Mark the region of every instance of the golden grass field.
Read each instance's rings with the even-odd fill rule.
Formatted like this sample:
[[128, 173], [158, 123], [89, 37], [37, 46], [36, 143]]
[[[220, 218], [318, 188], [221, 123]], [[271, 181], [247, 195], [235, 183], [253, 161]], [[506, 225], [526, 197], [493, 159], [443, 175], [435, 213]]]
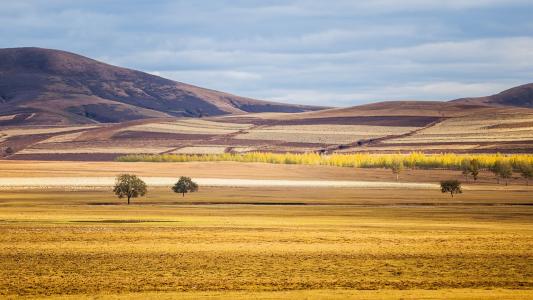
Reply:
[[[144, 299], [206, 298], [255, 299], [297, 298], [318, 299], [525, 299], [533, 297], [533, 221], [532, 190], [517, 181], [510, 187], [496, 186], [488, 179], [479, 188], [452, 198], [435, 190], [371, 189], [337, 188], [201, 187], [199, 192], [182, 197], [165, 188], [151, 188], [146, 197], [133, 199], [131, 206], [113, 196], [109, 188], [73, 189], [6, 189], [0, 191], [0, 298], [116, 299], [121, 298]], [[373, 178], [390, 181], [390, 172], [318, 166], [218, 163], [149, 164], [144, 163], [1, 162], [0, 173], [4, 178], [24, 174], [31, 176], [107, 176], [126, 171], [142, 175], [187, 175], [231, 178], [342, 179]], [[459, 172], [436, 170], [411, 170], [404, 180], [417, 182], [424, 178], [426, 182], [442, 177], [460, 176]]]
[[[24, 161], [0, 161], [0, 177], [103, 177], [116, 176], [124, 172], [149, 177], [178, 177], [184, 175], [201, 178], [267, 179], [308, 180], [388, 181], [395, 181], [395, 176], [390, 170], [382, 168], [347, 168], [324, 165], [310, 165], [255, 163], [243, 163], [228, 161], [196, 162], [167, 162], [163, 163], [141, 162], [98, 162]], [[399, 177], [402, 182], [426, 182], [435, 183], [445, 179], [456, 179], [464, 181], [464, 178], [460, 171], [437, 169], [405, 169]], [[497, 181], [494, 174], [484, 170], [480, 174], [477, 185], [495, 185]], [[526, 182], [515, 172], [509, 182], [510, 186], [519, 185], [523, 186]]]

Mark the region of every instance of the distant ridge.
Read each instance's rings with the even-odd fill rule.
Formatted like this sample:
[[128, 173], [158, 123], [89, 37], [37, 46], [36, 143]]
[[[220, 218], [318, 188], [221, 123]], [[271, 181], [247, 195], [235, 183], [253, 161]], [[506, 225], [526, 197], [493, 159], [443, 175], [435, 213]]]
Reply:
[[4, 116], [0, 125], [42, 124], [46, 125], [120, 122], [139, 119], [181, 116], [196, 117], [246, 113], [251, 112], [300, 112], [321, 109], [317, 107], [263, 101], [247, 98], [185, 84], [142, 72], [110, 65], [85, 57], [64, 51], [38, 48], [8, 48], [0, 50], [0, 116]]
[[529, 108], [533, 108], [533, 83], [529, 83], [512, 88], [491, 96], [471, 98], [463, 98], [451, 101], [456, 103], [475, 104], [495, 105], [500, 106], [512, 106]]
[[350, 107], [326, 109], [318, 111], [311, 111], [292, 115], [288, 118], [301, 119], [334, 118], [344, 118], [371, 117], [375, 119], [381, 118], [384, 120], [391, 116], [426, 117], [441, 118], [456, 117], [484, 113], [491, 113], [500, 112], [505, 110], [509, 111], [513, 110], [518, 111], [533, 109], [533, 83], [530, 83], [509, 89], [497, 94], [491, 96], [472, 98], [464, 98], [448, 101], [388, 101], [378, 102]]

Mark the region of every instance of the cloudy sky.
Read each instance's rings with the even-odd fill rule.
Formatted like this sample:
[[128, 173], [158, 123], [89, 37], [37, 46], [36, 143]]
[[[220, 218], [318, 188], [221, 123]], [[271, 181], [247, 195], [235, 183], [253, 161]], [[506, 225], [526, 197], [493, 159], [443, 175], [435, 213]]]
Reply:
[[285, 0], [204, 0], [176, 1], [134, 0], [18, 0], [2, 1], [0, 9], [0, 48], [30, 46], [60, 49], [74, 52], [113, 64], [145, 71], [175, 80], [255, 98], [307, 104], [346, 106], [383, 100], [415, 99], [420, 100], [454, 99], [459, 97], [488, 95], [513, 86], [533, 81], [533, 0], [369, 0], [365, 1], [351, 0]]

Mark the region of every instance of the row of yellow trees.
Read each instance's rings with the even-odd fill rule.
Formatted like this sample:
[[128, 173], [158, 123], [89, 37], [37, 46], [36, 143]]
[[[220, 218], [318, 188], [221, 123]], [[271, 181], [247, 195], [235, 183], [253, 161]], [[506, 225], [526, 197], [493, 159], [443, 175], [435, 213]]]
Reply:
[[514, 168], [518, 168], [523, 165], [533, 165], [533, 155], [529, 154], [454, 154], [450, 153], [436, 154], [426, 154], [418, 152], [413, 152], [409, 154], [370, 154], [366, 153], [354, 154], [342, 154], [322, 155], [314, 153], [284, 153], [252, 152], [251, 153], [235, 154], [228, 153], [222, 154], [195, 155], [187, 154], [171, 154], [151, 155], [137, 154], [121, 156], [115, 160], [125, 162], [178, 162], [213, 161], [258, 162], [264, 163], [283, 164], [324, 165], [344, 167], [367, 168], [391, 168], [396, 164], [401, 164], [407, 168], [434, 169], [460, 169], [464, 161], [474, 159], [478, 161], [481, 168], [488, 169], [492, 168], [498, 162], [511, 164]]

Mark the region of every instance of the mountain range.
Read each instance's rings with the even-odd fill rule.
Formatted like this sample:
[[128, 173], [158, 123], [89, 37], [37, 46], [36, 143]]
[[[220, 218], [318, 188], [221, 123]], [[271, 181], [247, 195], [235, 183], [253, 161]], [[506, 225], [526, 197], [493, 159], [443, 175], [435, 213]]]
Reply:
[[300, 112], [321, 109], [317, 107], [296, 105], [251, 99], [170, 80], [143, 72], [114, 66], [72, 53], [56, 50], [37, 48], [9, 48], [0, 50], [0, 115], [16, 115], [8, 125], [31, 124], [82, 124], [120, 122], [139, 119], [169, 117], [198, 117], [257, 112]]
[[492, 96], [473, 98], [462, 98], [446, 102], [440, 101], [402, 101], [384, 102], [346, 108], [326, 109], [322, 107], [288, 104], [252, 99], [212, 90], [174, 81], [143, 72], [109, 65], [86, 57], [64, 51], [38, 48], [0, 48], [0, 125], [7, 126], [30, 125], [63, 125], [105, 123], [117, 123], [141, 119], [183, 117], [203, 117], [268, 112], [298, 113], [307, 112], [309, 117], [329, 114], [350, 116], [367, 115], [428, 115], [443, 116], [451, 113], [460, 114], [462, 111], [486, 107], [514, 107], [533, 108], [533, 83], [512, 88]]

